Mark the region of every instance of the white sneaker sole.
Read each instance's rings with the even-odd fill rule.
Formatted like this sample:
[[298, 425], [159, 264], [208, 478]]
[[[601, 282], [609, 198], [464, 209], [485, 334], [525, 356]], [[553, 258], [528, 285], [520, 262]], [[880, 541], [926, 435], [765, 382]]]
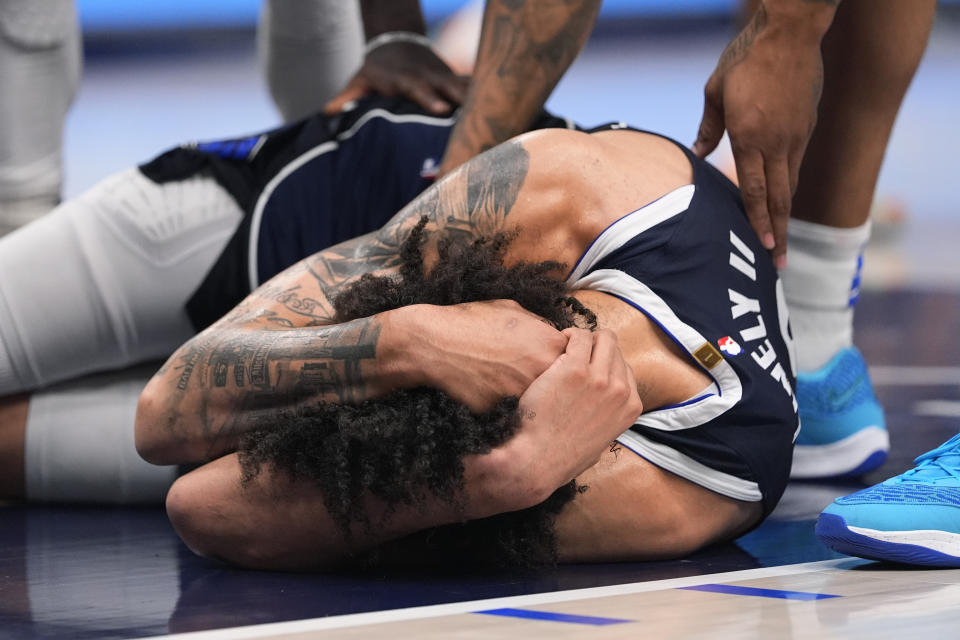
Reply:
[[910, 545], [922, 547], [956, 558], [960, 558], [960, 534], [937, 530], [882, 531], [847, 525], [848, 530], [858, 534], [884, 543]]
[[875, 426], [865, 428], [846, 438], [826, 445], [795, 445], [791, 475], [792, 479], [807, 479], [833, 477], [848, 474], [856, 470], [874, 454], [889, 451], [889, 435], [885, 429]]

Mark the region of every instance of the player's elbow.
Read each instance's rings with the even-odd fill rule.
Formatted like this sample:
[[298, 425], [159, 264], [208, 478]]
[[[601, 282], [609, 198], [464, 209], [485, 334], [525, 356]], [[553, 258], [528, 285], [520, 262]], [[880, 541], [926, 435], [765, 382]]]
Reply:
[[134, 428], [136, 449], [141, 457], [152, 464], [165, 465], [184, 462], [178, 454], [178, 447], [173, 446], [170, 435], [175, 431], [175, 416], [169, 401], [169, 397], [159, 379], [155, 377], [147, 385], [141, 393], [138, 402]]
[[210, 488], [197, 481], [196, 472], [177, 479], [168, 492], [165, 503], [166, 512], [172, 526], [185, 545], [198, 556], [214, 560], [245, 566], [256, 566], [256, 552], [251, 546], [249, 536], [242, 535], [243, 531], [237, 531], [239, 524], [224, 516], [223, 511], [205, 495]]

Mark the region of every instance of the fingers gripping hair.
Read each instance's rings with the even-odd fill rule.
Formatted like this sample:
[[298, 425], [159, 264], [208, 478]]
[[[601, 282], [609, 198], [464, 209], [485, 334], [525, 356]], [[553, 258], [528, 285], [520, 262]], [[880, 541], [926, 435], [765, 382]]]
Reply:
[[[278, 428], [275, 422], [247, 435], [241, 443], [240, 458], [247, 482], [266, 464], [295, 478], [314, 482], [323, 492], [325, 506], [348, 537], [353, 526], [374, 527], [363, 507], [364, 496], [374, 495], [390, 510], [419, 504], [428, 499], [439, 499], [455, 505], [463, 485], [463, 456], [485, 453], [509, 439], [518, 427], [517, 398], [505, 398], [488, 413], [474, 414], [437, 389], [402, 390], [355, 405], [331, 404], [300, 408], [285, 415]], [[452, 236], [439, 239], [437, 264], [427, 273], [423, 261], [424, 218], [401, 247], [402, 265], [398, 277], [365, 276], [334, 300], [338, 322], [346, 321], [405, 305], [421, 303], [444, 305], [502, 298], [511, 298], [561, 329], [579, 324], [594, 328], [597, 318], [567, 293], [564, 282], [555, 275], [563, 266], [553, 262], [504, 266], [503, 255], [513, 236], [507, 233], [472, 241]], [[472, 560], [486, 564], [535, 565], [556, 561], [553, 518], [579, 491], [573, 480], [539, 505], [517, 512], [428, 530], [391, 544], [368, 556], [371, 561], [389, 560], [419, 551], [417, 558]]]

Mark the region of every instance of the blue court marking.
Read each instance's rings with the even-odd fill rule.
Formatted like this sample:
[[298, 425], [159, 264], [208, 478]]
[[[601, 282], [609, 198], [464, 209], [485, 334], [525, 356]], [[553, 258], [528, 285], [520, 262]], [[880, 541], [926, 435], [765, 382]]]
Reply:
[[752, 596], [805, 601], [843, 597], [838, 595], [807, 592], [790, 591], [758, 588], [719, 584], [706, 584], [688, 587], [679, 587], [679, 589], [748, 596]]
[[634, 620], [619, 619], [577, 615], [511, 608], [500, 608], [473, 612], [480, 614], [491, 615], [558, 622], [599, 626], [603, 626], [630, 622]]

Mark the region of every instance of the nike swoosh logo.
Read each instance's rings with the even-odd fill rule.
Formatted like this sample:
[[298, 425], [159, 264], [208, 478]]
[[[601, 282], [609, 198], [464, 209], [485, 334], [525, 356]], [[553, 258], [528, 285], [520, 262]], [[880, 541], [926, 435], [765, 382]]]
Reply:
[[840, 410], [846, 407], [854, 396], [861, 388], [865, 383], [865, 377], [859, 376], [847, 389], [839, 393], [832, 389], [828, 390], [827, 397], [828, 402], [833, 410]]

